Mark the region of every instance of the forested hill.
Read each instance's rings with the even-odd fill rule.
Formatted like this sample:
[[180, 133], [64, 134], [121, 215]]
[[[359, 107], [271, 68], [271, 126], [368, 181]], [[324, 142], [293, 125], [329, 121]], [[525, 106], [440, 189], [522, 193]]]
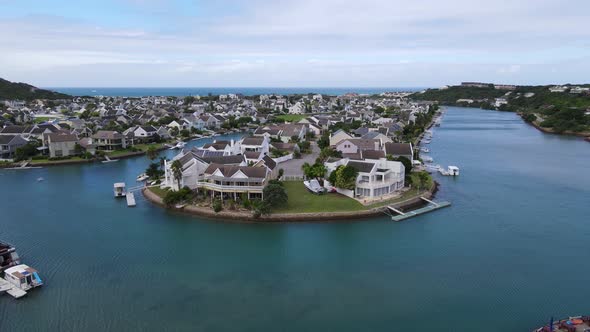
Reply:
[[548, 131], [559, 133], [590, 135], [590, 85], [567, 85], [556, 91], [553, 86], [518, 86], [510, 90], [496, 89], [493, 84], [488, 87], [456, 86], [439, 89], [431, 89], [411, 95], [412, 100], [436, 101], [442, 105], [478, 107], [486, 109], [495, 109], [506, 111], [519, 112], [525, 121], [530, 122]]
[[22, 100], [45, 99], [67, 99], [72, 97], [65, 94], [55, 92], [48, 90], [40, 89], [25, 83], [14, 83], [0, 78], [0, 100]]

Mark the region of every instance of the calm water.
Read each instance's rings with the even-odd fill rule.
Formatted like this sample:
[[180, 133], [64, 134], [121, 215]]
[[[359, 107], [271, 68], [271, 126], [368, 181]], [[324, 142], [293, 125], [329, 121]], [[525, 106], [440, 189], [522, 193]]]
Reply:
[[[542, 134], [511, 113], [451, 108], [429, 147], [437, 163], [462, 167], [460, 178], [438, 178], [443, 186], [438, 198], [451, 200], [454, 206], [401, 223], [393, 223], [384, 218], [340, 224], [237, 224], [206, 221], [168, 213], [141, 200], [135, 209], [125, 207], [125, 201], [112, 198], [112, 183], [123, 179], [129, 184], [148, 164], [147, 158], [130, 159], [107, 165], [74, 166], [26, 171], [0, 171], [0, 237], [16, 245], [25, 262], [39, 269], [47, 285], [19, 301], [0, 295], [0, 331], [495, 331], [529, 331], [551, 318], [590, 313], [588, 293], [590, 214], [590, 144], [581, 140]], [[41, 176], [47, 180], [38, 184], [35, 179]]]
[[384, 92], [392, 92], [409, 91], [413, 92], [422, 90], [425, 88], [412, 87], [372, 88], [351, 88], [332, 87], [328, 88], [310, 87], [286, 88], [250, 87], [251, 88], [235, 87], [191, 87], [169, 88], [110, 88], [106, 87], [86, 88], [74, 88], [63, 87], [59, 88], [49, 88], [49, 89], [76, 96], [93, 96], [97, 95], [112, 96], [136, 97], [149, 96], [175, 96], [179, 97], [193, 95], [198, 95], [205, 96], [209, 94], [215, 95], [235, 93], [240, 93], [246, 96], [265, 94], [280, 94], [284, 95], [293, 94], [297, 94], [318, 93], [330, 95], [341, 95], [352, 92], [364, 94], [376, 94]]

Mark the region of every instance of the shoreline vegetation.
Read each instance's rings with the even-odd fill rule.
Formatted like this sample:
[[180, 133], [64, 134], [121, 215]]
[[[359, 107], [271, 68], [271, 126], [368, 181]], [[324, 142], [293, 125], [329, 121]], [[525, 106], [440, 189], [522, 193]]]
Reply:
[[[142, 190], [144, 197], [152, 203], [167, 210], [204, 218], [238, 222], [301, 222], [346, 221], [383, 216], [389, 205], [402, 210], [423, 204], [421, 197], [433, 199], [438, 189], [438, 183], [434, 182], [429, 189], [422, 191], [411, 190], [398, 197], [364, 206], [355, 200], [339, 194], [316, 195], [306, 192], [305, 193], [314, 197], [314, 204], [322, 209], [311, 212], [291, 212], [305, 209], [299, 204], [303, 201], [299, 195], [295, 202], [290, 198], [291, 206], [287, 205], [288, 207], [266, 215], [255, 217], [251, 211], [229, 210], [223, 210], [216, 212], [208, 206], [185, 205], [181, 208], [165, 206], [163, 198], [167, 191], [156, 187], [147, 187]], [[327, 209], [343, 206], [338, 204], [334, 204], [334, 200], [342, 200], [343, 203], [351, 206], [348, 211], [328, 210]], [[303, 183], [287, 181], [287, 192], [294, 185], [298, 185], [305, 190]], [[324, 200], [327, 195], [335, 195], [327, 205]]]
[[438, 89], [428, 89], [424, 91], [412, 94], [410, 99], [436, 102], [443, 106], [475, 107], [485, 109], [492, 109], [502, 111], [515, 112], [526, 122], [543, 132], [551, 134], [568, 135], [583, 137], [590, 137], [590, 85], [539, 86], [519, 86], [497, 85], [485, 83], [475, 83], [463, 83], [459, 86], [448, 86]]

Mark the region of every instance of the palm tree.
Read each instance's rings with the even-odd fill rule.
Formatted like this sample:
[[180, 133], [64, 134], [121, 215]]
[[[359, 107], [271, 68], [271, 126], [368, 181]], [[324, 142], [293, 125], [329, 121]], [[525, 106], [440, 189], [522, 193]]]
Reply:
[[151, 160], [153, 160], [157, 158], [158, 154], [158, 152], [155, 146], [151, 145], [152, 146], [149, 146], [146, 152], [147, 157]]
[[182, 178], [182, 165], [180, 161], [179, 160], [175, 160], [172, 164], [171, 167], [171, 171], [172, 169], [174, 179], [176, 180], [178, 185], [178, 189], [180, 190], [180, 182]]
[[313, 176], [313, 171], [312, 167], [309, 163], [305, 162], [301, 167], [302, 170], [305, 176], [305, 177], [310, 178], [314, 177]]

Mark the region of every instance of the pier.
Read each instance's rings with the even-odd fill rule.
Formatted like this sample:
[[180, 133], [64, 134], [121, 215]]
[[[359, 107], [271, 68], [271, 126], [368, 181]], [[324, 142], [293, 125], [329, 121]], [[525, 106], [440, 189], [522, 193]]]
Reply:
[[398, 214], [396, 215], [391, 215], [392, 220], [397, 222], [401, 221], [423, 214], [443, 208], [451, 205], [451, 203], [447, 201], [439, 202], [435, 202], [425, 198], [421, 196], [421, 199], [428, 203], [428, 205], [424, 207], [414, 210], [406, 212], [403, 212], [397, 209], [392, 206], [388, 206], [388, 209]]
[[135, 198], [133, 192], [128, 192], [126, 196], [127, 203], [128, 207], [132, 207], [136, 206], [136, 203]]

